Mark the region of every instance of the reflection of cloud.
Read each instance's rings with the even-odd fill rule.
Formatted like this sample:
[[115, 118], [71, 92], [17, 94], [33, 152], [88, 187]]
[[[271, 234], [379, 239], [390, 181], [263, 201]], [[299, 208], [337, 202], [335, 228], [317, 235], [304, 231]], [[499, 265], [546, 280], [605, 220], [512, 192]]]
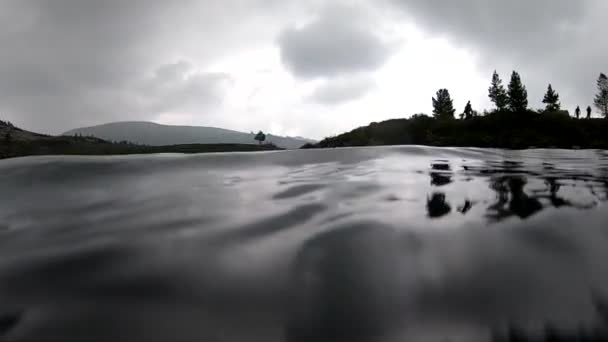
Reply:
[[322, 233], [306, 242], [298, 253], [292, 271], [292, 278], [290, 312], [286, 329], [287, 342], [309, 342], [313, 341], [330, 342], [373, 341], [402, 324], [404, 311], [398, 309], [410, 294], [402, 290], [406, 283], [406, 277], [400, 276], [401, 261], [405, 255], [405, 250], [416, 250], [420, 247], [418, 239], [403, 238], [392, 228], [375, 223], [358, 223], [347, 227], [339, 227], [331, 231]]
[[508, 327], [517, 327], [523, 336], [542, 336], [547, 326], [558, 326], [561, 334], [585, 334], [604, 324], [599, 318], [603, 312], [593, 288], [606, 288], [608, 281], [604, 260], [608, 256], [602, 231], [605, 214], [597, 211], [586, 217], [585, 230], [573, 229], [576, 218], [569, 213], [553, 213], [536, 216], [527, 221], [507, 221], [500, 223], [497, 230], [474, 227], [438, 232], [421, 231], [402, 233], [376, 222], [359, 223], [350, 228], [338, 227], [334, 230], [317, 235], [304, 244], [297, 257], [292, 272], [294, 299], [291, 303], [290, 341], [376, 341], [378, 336], [400, 336], [395, 341], [421, 341], [415, 337], [418, 333], [437, 334], [436, 340], [443, 340], [450, 336], [450, 327], [468, 327], [471, 334], [477, 336], [475, 330], [496, 332], [497, 339]]

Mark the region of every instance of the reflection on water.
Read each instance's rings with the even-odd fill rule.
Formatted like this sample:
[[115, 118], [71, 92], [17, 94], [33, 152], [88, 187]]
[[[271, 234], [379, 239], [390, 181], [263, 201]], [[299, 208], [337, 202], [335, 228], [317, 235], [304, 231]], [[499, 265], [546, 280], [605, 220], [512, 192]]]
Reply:
[[526, 178], [514, 176], [506, 176], [494, 179], [491, 184], [491, 188], [497, 192], [498, 199], [496, 203], [489, 207], [489, 216], [495, 219], [503, 219], [512, 215], [516, 215], [521, 218], [527, 218], [537, 213], [543, 209], [543, 206], [538, 199], [530, 196], [523, 190], [527, 182]]
[[428, 216], [431, 218], [439, 218], [448, 214], [451, 212], [451, 207], [446, 201], [446, 195], [443, 193], [435, 193], [428, 199], [427, 204]]
[[170, 155], [99, 158], [59, 157], [28, 158], [0, 161], [0, 340], [27, 341], [44, 339], [93, 341], [128, 340], [304, 342], [313, 341], [543, 341], [575, 339], [602, 340], [608, 330], [608, 214], [602, 209], [608, 200], [608, 153], [601, 151], [517, 151], [396, 147], [188, 156]]
[[[486, 217], [494, 221], [504, 220], [514, 215], [524, 219], [536, 214], [546, 208], [573, 207], [579, 209], [592, 209], [598, 206], [600, 201], [606, 201], [606, 195], [600, 195], [598, 191], [607, 191], [606, 178], [608, 174], [602, 169], [603, 176], [595, 176], [571, 170], [562, 170], [551, 164], [546, 162], [542, 164], [543, 170], [526, 169], [522, 162], [504, 160], [500, 162], [486, 162], [484, 166], [463, 165], [463, 175], [470, 175], [471, 177], [488, 176], [490, 189], [496, 192], [496, 201], [487, 207]], [[437, 173], [436, 170], [452, 170], [449, 165], [442, 164], [438, 168], [438, 164], [432, 163], [430, 174], [432, 186], [440, 187], [452, 183], [452, 173]], [[578, 187], [587, 187], [588, 199], [578, 202], [576, 198], [570, 200], [565, 197], [569, 193], [574, 194]], [[445, 202], [445, 195], [437, 192], [431, 197], [437, 208], [446, 208], [450, 205]], [[529, 178], [544, 181], [544, 187], [532, 189], [529, 194], [525, 189]], [[465, 214], [470, 210], [473, 204], [469, 199], [464, 199], [465, 204], [457, 210]], [[432, 215], [429, 208], [429, 217], [442, 216], [450, 212], [438, 211], [441, 215]]]
[[450, 165], [448, 161], [442, 161], [440, 162], [436, 162], [431, 165], [431, 170], [430, 174], [431, 178], [431, 185], [439, 187], [447, 185], [452, 183], [452, 174]]

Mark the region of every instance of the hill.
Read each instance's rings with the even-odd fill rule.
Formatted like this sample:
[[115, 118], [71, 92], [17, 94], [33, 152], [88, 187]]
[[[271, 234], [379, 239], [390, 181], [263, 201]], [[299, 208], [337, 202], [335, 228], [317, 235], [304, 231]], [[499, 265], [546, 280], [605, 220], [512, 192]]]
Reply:
[[37, 140], [50, 138], [50, 136], [37, 133], [30, 132], [14, 126], [10, 122], [2, 121], [0, 119], [0, 144], [5, 143], [8, 135], [8, 139], [13, 141], [20, 142], [32, 141]]
[[[117, 122], [97, 126], [73, 129], [63, 134], [69, 136], [79, 135], [86, 136], [93, 136], [110, 141], [129, 141], [134, 143], [155, 146], [187, 144], [258, 144], [254, 139], [255, 134], [247, 133], [212, 127], [180, 126], [176, 126], [162, 125], [150, 122]], [[307, 143], [314, 143], [314, 141], [302, 138], [282, 137], [268, 134], [266, 141], [282, 148], [291, 149], [297, 149]]]
[[408, 119], [397, 119], [371, 124], [337, 136], [326, 138], [317, 144], [307, 145], [306, 148], [320, 148], [386, 145], [418, 145], [505, 148], [517, 149], [534, 147], [559, 148], [608, 148], [608, 119], [575, 119], [563, 112], [553, 113], [543, 113], [531, 111], [521, 113], [497, 112], [464, 120], [448, 119], [438, 119], [422, 114], [415, 115]]
[[130, 143], [125, 141], [118, 143], [106, 141], [95, 137], [77, 136], [50, 136], [27, 131], [14, 126], [7, 122], [0, 121], [0, 159], [24, 156], [41, 155], [112, 155], [135, 154], [168, 153], [196, 153], [219, 152], [245, 152], [279, 150], [275, 145], [231, 144], [184, 144], [161, 146], [149, 146]]

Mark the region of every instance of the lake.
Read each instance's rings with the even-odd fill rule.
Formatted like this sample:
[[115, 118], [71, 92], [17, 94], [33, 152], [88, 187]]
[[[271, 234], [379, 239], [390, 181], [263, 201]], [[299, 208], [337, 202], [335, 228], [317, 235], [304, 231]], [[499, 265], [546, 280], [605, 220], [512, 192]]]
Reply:
[[538, 150], [518, 151], [414, 146], [244, 153], [102, 157], [34, 157], [0, 161], [0, 340], [22, 341], [49, 339], [88, 341], [261, 341], [267, 342], [358, 341], [490, 341], [515, 329], [529, 336], [540, 336], [553, 328], [563, 334], [590, 334], [607, 329], [608, 313], [608, 152], [595, 150]]

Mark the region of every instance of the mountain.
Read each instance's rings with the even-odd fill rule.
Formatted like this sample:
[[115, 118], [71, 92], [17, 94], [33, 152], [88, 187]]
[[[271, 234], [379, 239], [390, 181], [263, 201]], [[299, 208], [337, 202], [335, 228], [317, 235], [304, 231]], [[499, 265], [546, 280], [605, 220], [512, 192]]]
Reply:
[[183, 144], [160, 146], [137, 145], [126, 142], [113, 143], [96, 137], [79, 135], [50, 136], [27, 131], [15, 126], [8, 122], [0, 121], [0, 159], [25, 156], [44, 155], [117, 155], [140, 154], [175, 153], [187, 154], [196, 153], [227, 152], [251, 152], [280, 150], [276, 146], [269, 144], [258, 145], [254, 144]]
[[[114, 141], [126, 141], [153, 146], [175, 145], [188, 144], [258, 144], [254, 139], [255, 134], [247, 133], [212, 127], [180, 126], [175, 126], [163, 125], [150, 122], [117, 122], [96, 126], [83, 128], [79, 128], [68, 131], [63, 135], [72, 136], [76, 134], [84, 136], [94, 136], [105, 140]], [[265, 142], [272, 143], [279, 147], [289, 149], [296, 149], [308, 143], [314, 143], [313, 140], [301, 138], [282, 137], [268, 134]]]
[[49, 136], [45, 135], [24, 130], [18, 127], [16, 127], [9, 122], [0, 120], [0, 136], [3, 140], [20, 141], [33, 141], [35, 140], [49, 138]]

